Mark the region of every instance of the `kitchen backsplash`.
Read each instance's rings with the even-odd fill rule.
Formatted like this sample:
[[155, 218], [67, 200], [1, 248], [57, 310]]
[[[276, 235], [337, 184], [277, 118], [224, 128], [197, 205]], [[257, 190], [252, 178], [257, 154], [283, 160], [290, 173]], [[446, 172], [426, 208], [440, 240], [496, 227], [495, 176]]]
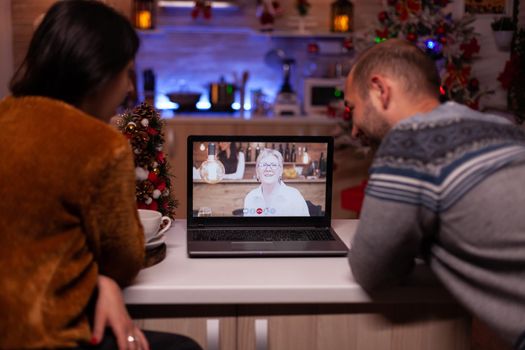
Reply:
[[[283, 82], [282, 68], [276, 64], [269, 65], [265, 60], [266, 53], [274, 49], [283, 49], [286, 55], [296, 60], [291, 71], [291, 85], [301, 99], [303, 94], [303, 79], [308, 76], [327, 76], [344, 73], [349, 67], [350, 54], [333, 54], [321, 56], [308, 53], [308, 44], [316, 42], [323, 46], [329, 46], [333, 50], [341, 46], [342, 38], [284, 37], [269, 36], [258, 32], [254, 9], [246, 8], [233, 13], [229, 10], [213, 10], [211, 19], [207, 24], [202, 17], [193, 22], [188, 9], [179, 9], [176, 13], [172, 10], [159, 12], [157, 29], [151, 32], [141, 32], [141, 48], [137, 58], [138, 87], [140, 92], [142, 85], [142, 72], [147, 69], [152, 69], [156, 76], [156, 107], [162, 109], [174, 108], [165, 95], [170, 92], [185, 91], [202, 92], [199, 106], [204, 108], [208, 107], [208, 85], [223, 77], [226, 82], [235, 83], [241, 79], [243, 71], [249, 72], [249, 77], [247, 82], [245, 107], [250, 108], [252, 90], [261, 90], [272, 103]], [[336, 72], [335, 65], [343, 69]], [[237, 94], [236, 102], [240, 102]]]

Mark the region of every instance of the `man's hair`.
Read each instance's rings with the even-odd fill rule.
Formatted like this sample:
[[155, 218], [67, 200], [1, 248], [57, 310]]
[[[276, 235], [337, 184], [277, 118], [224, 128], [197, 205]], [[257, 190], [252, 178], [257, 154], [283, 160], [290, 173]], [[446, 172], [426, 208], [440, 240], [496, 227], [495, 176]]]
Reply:
[[440, 77], [433, 60], [417, 47], [403, 40], [397, 39], [391, 39], [370, 48], [363, 53], [353, 67], [352, 72], [352, 81], [361, 97], [366, 97], [369, 89], [369, 79], [373, 74], [380, 73], [385, 74], [400, 81], [403, 85], [407, 93], [416, 96], [423, 94], [439, 98]]
[[125, 17], [101, 2], [90, 0], [70, 0], [56, 2], [48, 11], [32, 37], [26, 57], [11, 80], [10, 89], [14, 96], [24, 96], [33, 95], [50, 97], [78, 106], [84, 98], [95, 91], [123, 70], [130, 61], [134, 59], [139, 46], [139, 39], [133, 27]]

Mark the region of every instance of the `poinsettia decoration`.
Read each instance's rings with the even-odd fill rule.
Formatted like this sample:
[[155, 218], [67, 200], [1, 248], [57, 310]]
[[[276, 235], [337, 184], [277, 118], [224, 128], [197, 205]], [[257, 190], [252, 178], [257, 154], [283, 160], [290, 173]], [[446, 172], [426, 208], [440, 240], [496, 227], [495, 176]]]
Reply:
[[442, 79], [443, 85], [441, 90], [445, 99], [453, 100], [476, 109], [479, 107], [479, 98], [488, 91], [480, 89], [478, 80], [472, 76], [472, 60], [479, 51], [480, 47], [473, 29], [471, 25], [474, 19], [472, 16], [467, 16], [455, 21], [450, 13], [444, 13], [444, 8], [452, 1], [446, 0], [388, 0], [386, 8], [378, 14], [379, 27], [375, 31], [375, 43], [392, 38], [401, 38], [413, 42], [435, 60]]
[[118, 118], [116, 125], [121, 132], [128, 138], [134, 154], [135, 166], [137, 207], [140, 209], [147, 209], [156, 210], [173, 219], [175, 214], [176, 202], [172, 197], [171, 188], [171, 175], [169, 173], [169, 165], [163, 150], [164, 138], [162, 129], [164, 124], [157, 111], [151, 106], [145, 103], [142, 103], [131, 111], [125, 113]]

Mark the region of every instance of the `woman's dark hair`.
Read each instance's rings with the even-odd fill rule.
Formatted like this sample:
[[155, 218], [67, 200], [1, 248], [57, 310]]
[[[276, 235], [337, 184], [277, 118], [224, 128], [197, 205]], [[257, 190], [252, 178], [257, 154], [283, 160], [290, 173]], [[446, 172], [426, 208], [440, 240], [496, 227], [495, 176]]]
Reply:
[[129, 62], [135, 58], [139, 45], [139, 39], [133, 27], [125, 17], [101, 2], [90, 0], [69, 0], [56, 2], [48, 11], [32, 37], [26, 57], [11, 80], [10, 89], [14, 96], [38, 95], [61, 100], [76, 106], [80, 104], [84, 98], [95, 91], [124, 69]]
[[237, 146], [235, 142], [231, 142], [230, 145], [230, 158], [227, 157], [227, 155], [226, 151], [222, 150], [218, 153], [217, 158], [222, 162], [225, 167], [225, 170], [226, 174], [236, 173], [238, 162], [238, 153]]

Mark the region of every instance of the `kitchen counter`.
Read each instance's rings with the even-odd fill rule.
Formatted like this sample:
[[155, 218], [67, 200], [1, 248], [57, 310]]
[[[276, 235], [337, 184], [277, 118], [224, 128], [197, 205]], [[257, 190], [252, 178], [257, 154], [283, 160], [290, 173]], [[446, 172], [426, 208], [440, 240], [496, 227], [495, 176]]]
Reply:
[[[290, 258], [189, 258], [186, 251], [186, 220], [176, 220], [173, 227], [166, 233], [167, 254], [165, 260], [141, 271], [133, 284], [124, 290], [125, 301], [136, 324], [144, 329], [174, 332], [192, 337], [206, 350], [305, 350], [334, 349], [363, 350], [369, 349], [440, 350], [446, 349], [465, 350], [470, 348], [470, 317], [432, 278], [426, 266], [418, 264], [418, 283], [392, 289], [373, 296], [366, 293], [354, 280], [346, 257]], [[332, 225], [347, 245], [357, 226], [357, 220], [335, 220]]]
[[[384, 301], [407, 303], [427, 302], [454, 303], [453, 299], [441, 288], [435, 285], [411, 286], [400, 287], [378, 297], [374, 300], [354, 281], [346, 257], [330, 258], [323, 257], [317, 258], [217, 258], [209, 259], [189, 258], [186, 251], [186, 220], [175, 220], [174, 225], [166, 234], [167, 253], [164, 261], [152, 267], [142, 270], [133, 284], [124, 290], [126, 304], [232, 304], [287, 303], [366, 303]], [[333, 220], [333, 227], [343, 241], [348, 245], [356, 229], [358, 220]], [[420, 275], [431, 274], [422, 265]]]

